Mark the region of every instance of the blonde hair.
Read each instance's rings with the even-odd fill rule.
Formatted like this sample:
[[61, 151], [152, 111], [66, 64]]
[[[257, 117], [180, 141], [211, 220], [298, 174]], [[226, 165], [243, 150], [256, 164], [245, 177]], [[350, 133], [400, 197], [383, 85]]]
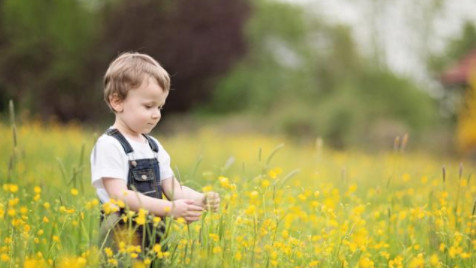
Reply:
[[154, 59], [150, 56], [145, 54], [134, 52], [126, 52], [117, 57], [109, 66], [104, 77], [104, 100], [112, 111], [114, 111], [110, 104], [110, 97], [115, 94], [120, 100], [124, 100], [127, 96], [129, 90], [140, 87], [143, 82], [148, 76], [156, 80], [159, 86], [167, 93], [170, 89], [170, 77], [166, 70]]

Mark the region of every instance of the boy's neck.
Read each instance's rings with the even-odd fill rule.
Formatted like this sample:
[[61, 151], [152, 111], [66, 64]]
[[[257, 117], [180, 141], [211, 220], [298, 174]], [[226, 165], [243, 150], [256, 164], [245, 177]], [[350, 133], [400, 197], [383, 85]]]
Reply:
[[142, 143], [147, 141], [143, 135], [141, 134], [143, 133], [137, 133], [133, 131], [132, 131], [128, 128], [121, 125], [116, 122], [113, 126], [113, 128], [117, 129], [119, 132], [127, 138], [131, 140], [136, 141]]

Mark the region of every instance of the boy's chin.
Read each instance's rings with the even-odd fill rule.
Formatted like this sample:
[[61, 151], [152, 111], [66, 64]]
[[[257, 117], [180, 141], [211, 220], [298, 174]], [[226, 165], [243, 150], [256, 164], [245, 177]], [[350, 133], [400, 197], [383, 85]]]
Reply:
[[142, 131], [143, 134], [147, 134], [151, 133], [155, 126], [151, 126], [150, 128], [147, 128]]

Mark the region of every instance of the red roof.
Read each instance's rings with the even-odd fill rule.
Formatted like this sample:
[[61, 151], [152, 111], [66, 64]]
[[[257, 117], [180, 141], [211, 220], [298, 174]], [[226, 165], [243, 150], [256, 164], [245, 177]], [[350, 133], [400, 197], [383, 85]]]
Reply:
[[446, 70], [441, 76], [441, 81], [446, 85], [459, 85], [463, 84], [465, 85], [469, 84], [469, 76], [471, 72], [476, 72], [476, 49], [470, 52], [453, 66]]

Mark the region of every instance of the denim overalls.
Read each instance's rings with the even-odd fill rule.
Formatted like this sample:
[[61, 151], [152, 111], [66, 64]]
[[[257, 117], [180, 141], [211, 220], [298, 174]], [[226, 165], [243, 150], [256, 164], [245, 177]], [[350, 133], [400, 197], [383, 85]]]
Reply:
[[[128, 189], [136, 191], [153, 198], [162, 199], [162, 190], [160, 184], [160, 171], [158, 161], [158, 145], [151, 137], [144, 135], [147, 140], [150, 147], [154, 153], [155, 158], [145, 159], [134, 159], [132, 147], [122, 134], [116, 129], [108, 129], [106, 134], [116, 138], [122, 146], [129, 159], [129, 170], [127, 182]], [[117, 250], [118, 245], [117, 236], [126, 227], [130, 227], [129, 223], [122, 221], [121, 216], [125, 215], [126, 212], [122, 208], [120, 212], [101, 217], [101, 229], [100, 234], [102, 246], [108, 246]], [[163, 218], [159, 225], [154, 227], [153, 223], [149, 219], [145, 225], [136, 225], [134, 220], [132, 220], [132, 227], [135, 231], [136, 239], [142, 247], [144, 253], [152, 248], [154, 244], [159, 243], [165, 231]]]

